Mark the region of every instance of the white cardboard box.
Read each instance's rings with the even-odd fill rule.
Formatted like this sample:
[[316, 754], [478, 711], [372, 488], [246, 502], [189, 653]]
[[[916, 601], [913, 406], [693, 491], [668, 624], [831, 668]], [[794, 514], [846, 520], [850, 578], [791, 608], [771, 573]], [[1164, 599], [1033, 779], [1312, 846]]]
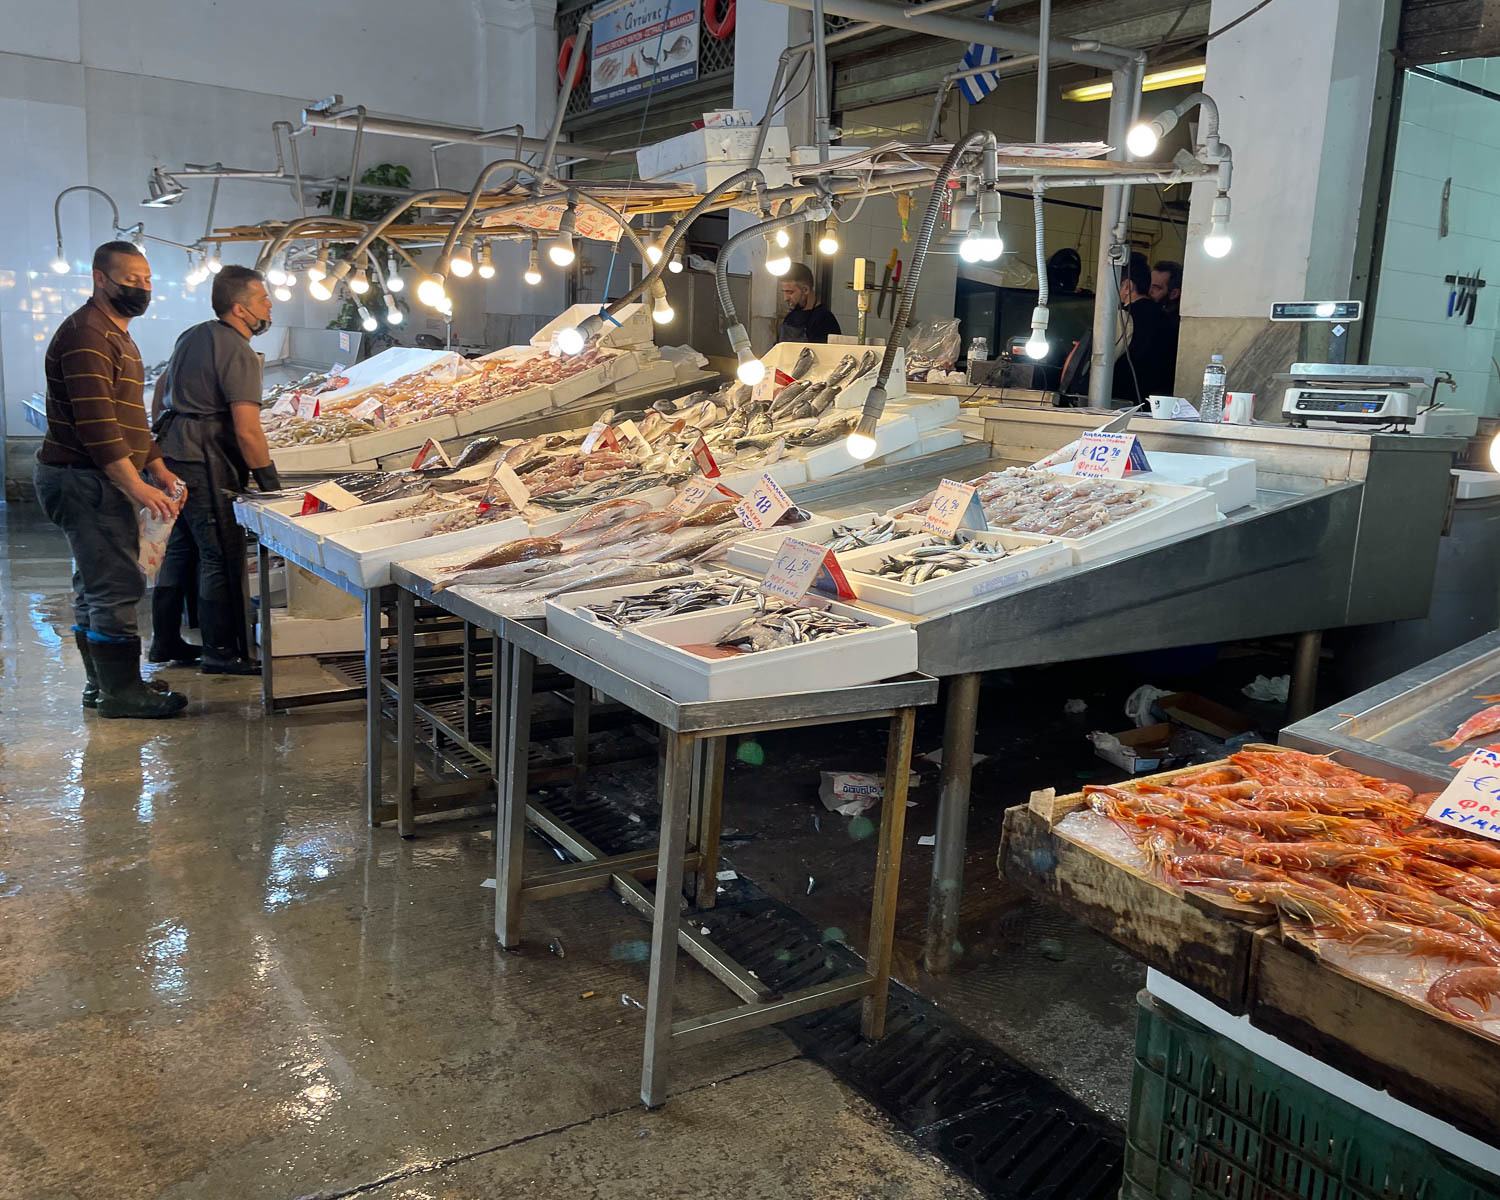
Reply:
[[[1143, 473], [1132, 473], [1128, 478], [1133, 481], [1205, 488], [1213, 493], [1220, 512], [1229, 513], [1254, 502], [1257, 487], [1256, 460], [1247, 458], [1168, 452], [1148, 452], [1148, 462], [1153, 470]], [[1048, 468], [1056, 474], [1073, 475], [1073, 461]]]
[[[808, 451], [804, 459], [810, 481], [816, 481], [865, 465], [863, 461], [855, 459], [849, 452], [844, 437], [831, 443]], [[871, 461], [912, 444], [919, 436], [915, 423], [910, 416], [884, 416], [876, 427], [876, 449]]]
[[[636, 153], [640, 179], [696, 182], [701, 179], [707, 187], [715, 187], [733, 174], [750, 166], [760, 130], [753, 127], [706, 127], [639, 148]], [[759, 166], [771, 188], [790, 183], [788, 164], [790, 149], [786, 126], [772, 126], [768, 130]]]
[[885, 557], [942, 540], [931, 535], [919, 534], [878, 546], [844, 552], [837, 556], [857, 599], [905, 614], [924, 616], [961, 606], [980, 597], [988, 599], [1013, 591], [1033, 579], [1071, 565], [1072, 551], [1045, 538], [1034, 535], [997, 532], [973, 532], [965, 534], [975, 540], [1003, 545], [1011, 553], [995, 563], [978, 564], [967, 569], [913, 586], [867, 573]]
[[862, 528], [881, 519], [876, 512], [867, 512], [844, 518], [823, 518], [814, 516], [812, 520], [798, 527], [779, 528], [734, 542], [728, 547], [727, 562], [733, 566], [760, 576], [769, 567], [783, 539], [788, 535], [817, 544], [823, 544], [837, 527]]

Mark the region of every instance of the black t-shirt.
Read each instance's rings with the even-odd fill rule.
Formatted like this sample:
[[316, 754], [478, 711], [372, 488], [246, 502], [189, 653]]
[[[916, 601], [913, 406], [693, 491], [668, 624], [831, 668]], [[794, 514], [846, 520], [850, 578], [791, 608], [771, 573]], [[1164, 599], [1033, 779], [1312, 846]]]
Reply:
[[1141, 297], [1124, 308], [1132, 321], [1127, 353], [1120, 354], [1115, 365], [1112, 391], [1115, 398], [1133, 403], [1144, 403], [1149, 394], [1170, 395], [1174, 386], [1175, 352], [1169, 320], [1159, 304], [1148, 297]]
[[826, 344], [830, 336], [840, 334], [841, 328], [836, 318], [825, 305], [815, 304], [809, 308], [789, 310], [781, 325], [780, 342], [802, 342]]

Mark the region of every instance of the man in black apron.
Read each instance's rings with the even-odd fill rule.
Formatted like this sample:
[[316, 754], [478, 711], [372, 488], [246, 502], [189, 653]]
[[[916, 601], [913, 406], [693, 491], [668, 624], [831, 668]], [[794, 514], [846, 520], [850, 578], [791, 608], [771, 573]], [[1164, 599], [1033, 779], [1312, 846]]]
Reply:
[[161, 412], [155, 432], [167, 463], [188, 485], [188, 500], [172, 533], [153, 600], [152, 661], [192, 661], [197, 651], [180, 638], [181, 598], [191, 582], [193, 551], [197, 556], [198, 617], [203, 643], [201, 671], [206, 674], [258, 675], [260, 666], [248, 657], [241, 579], [245, 548], [243, 533], [232, 513], [233, 493], [244, 491], [251, 475], [263, 492], [281, 488], [260, 421], [263, 368], [249, 340], [270, 328], [272, 305], [261, 273], [241, 266], [226, 266], [214, 279], [211, 302], [218, 319], [192, 327], [177, 340], [161, 392]]

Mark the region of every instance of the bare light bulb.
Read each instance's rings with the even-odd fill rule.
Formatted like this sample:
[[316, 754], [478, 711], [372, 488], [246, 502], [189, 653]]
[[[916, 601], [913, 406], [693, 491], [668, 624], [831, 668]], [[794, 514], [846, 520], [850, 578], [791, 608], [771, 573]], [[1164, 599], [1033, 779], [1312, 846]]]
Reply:
[[1025, 344], [1024, 351], [1028, 357], [1034, 360], [1044, 359], [1048, 355], [1049, 345], [1045, 337], [1034, 331]]
[[349, 280], [349, 288], [357, 295], [363, 296], [370, 291], [370, 284], [367, 274], [362, 268], [353, 272]]
[[845, 440], [845, 447], [852, 459], [861, 462], [869, 460], [875, 453], [877, 449], [877, 443], [875, 437], [856, 431], [850, 433]]
[[558, 267], [569, 267], [577, 257], [572, 233], [562, 231], [549, 243], [547, 253], [551, 262]]
[[561, 353], [571, 356], [581, 353], [584, 347], [585, 339], [582, 331], [575, 327], [568, 327], [558, 332], [555, 339], [556, 346]]
[[295, 273], [288, 271], [284, 275], [283, 284], [288, 288], [295, 287], [298, 281], [298, 278]]
[[1211, 227], [1211, 232], [1203, 240], [1202, 246], [1205, 254], [1212, 258], [1221, 259], [1227, 256], [1232, 248], [1232, 238], [1222, 226], [1216, 224]]
[[649, 263], [653, 267], [660, 263], [662, 256], [662, 251], [660, 246], [657, 242], [647, 243], [645, 250], [645, 255]]
[[279, 287], [284, 285], [285, 281], [285, 274], [279, 263], [275, 263], [268, 270], [265, 275], [265, 280], [274, 287]]
[[1147, 157], [1155, 152], [1159, 144], [1160, 138], [1154, 126], [1150, 123], [1143, 122], [1135, 125], [1128, 132], [1126, 142], [1129, 153], [1136, 158]]
[[272, 295], [279, 302], [287, 302], [291, 300], [293, 294], [290, 288], [284, 284], [274, 287]]
[[816, 247], [821, 255], [830, 256], [837, 254], [840, 249], [833, 218], [831, 218], [824, 224], [822, 232]]
[[1500, 472], [1500, 433], [1497, 433], [1490, 443], [1488, 450], [1488, 456], [1492, 469], [1497, 472]]
[[661, 293], [656, 295], [653, 302], [652, 317], [655, 324], [664, 325], [671, 323], [674, 319], [675, 313], [663, 289]]
[[362, 329], [367, 332], [374, 332], [377, 328], [378, 324], [374, 316], [362, 303], [358, 308]]
[[539, 285], [542, 280], [538, 250], [533, 246], [529, 258], [527, 268], [523, 275], [524, 282], [530, 286]]
[[333, 287], [325, 277], [310, 278], [308, 289], [311, 296], [317, 301], [327, 301], [332, 297]]
[[53, 272], [59, 275], [67, 275], [71, 269], [70, 262], [63, 256], [62, 249], [59, 245], [57, 254], [51, 262], [50, 267]]
[[784, 226], [774, 231], [773, 238], [776, 246], [784, 249], [789, 247], [791, 242], [790, 234]]
[[443, 278], [439, 275], [425, 275], [417, 286], [416, 292], [418, 300], [423, 304], [432, 308], [439, 308], [446, 294], [443, 284]]
[[388, 256], [386, 274], [386, 288], [388, 292], [398, 293], [404, 290], [405, 282], [399, 270], [399, 264], [394, 254]]
[[680, 247], [674, 249], [673, 254], [668, 264], [668, 270], [674, 274], [681, 274], [684, 270], [684, 265], [682, 251]]
[[319, 254], [317, 259], [308, 269], [307, 273], [309, 280], [320, 280], [326, 277], [327, 273], [328, 255], [325, 247]]
[[450, 259], [449, 268], [453, 276], [460, 278], [466, 278], [474, 272], [474, 265], [467, 242], [460, 244]]
[[491, 247], [487, 240], [481, 248], [476, 269], [479, 276], [485, 280], [493, 279], [496, 275], [496, 268], [494, 264]]
[[217, 275], [222, 270], [223, 266], [222, 262], [216, 254], [211, 254], [205, 259], [205, 264], [210, 273]]
[[387, 295], [385, 319], [388, 325], [397, 326], [401, 324], [403, 320], [403, 314], [392, 298]]

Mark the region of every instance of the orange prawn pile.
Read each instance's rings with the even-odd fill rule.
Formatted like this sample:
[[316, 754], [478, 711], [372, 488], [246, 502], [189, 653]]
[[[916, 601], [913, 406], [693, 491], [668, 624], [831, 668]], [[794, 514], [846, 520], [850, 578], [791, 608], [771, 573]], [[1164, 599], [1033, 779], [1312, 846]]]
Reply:
[[1234, 754], [1224, 763], [1157, 781], [1083, 788], [1089, 806], [1125, 831], [1155, 871], [1179, 886], [1213, 892], [1244, 903], [1273, 905], [1286, 927], [1348, 944], [1358, 951], [1437, 957], [1454, 968], [1433, 982], [1426, 998], [1437, 1010], [1466, 1021], [1477, 1015], [1456, 1003], [1466, 999], [1482, 1014], [1490, 1000], [1500, 999], [1500, 844], [1424, 820], [1433, 797], [1300, 751], [1249, 748]]

